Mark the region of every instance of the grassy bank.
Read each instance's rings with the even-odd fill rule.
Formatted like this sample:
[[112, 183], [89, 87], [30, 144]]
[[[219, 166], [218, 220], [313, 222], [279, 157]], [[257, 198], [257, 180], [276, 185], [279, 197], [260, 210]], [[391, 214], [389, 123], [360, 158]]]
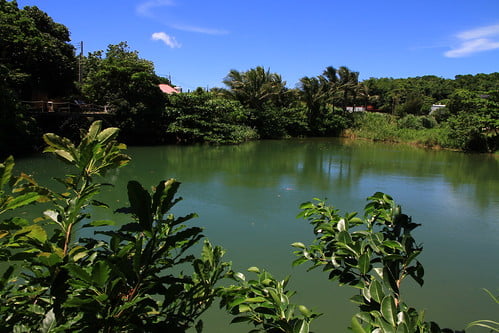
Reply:
[[447, 123], [438, 124], [432, 117], [426, 116], [416, 116], [410, 115], [400, 118], [393, 115], [380, 113], [359, 113], [354, 115], [354, 124], [351, 128], [344, 131], [343, 135], [347, 137], [368, 139], [368, 140], [389, 142], [402, 143], [437, 149], [451, 149], [462, 150], [462, 143]]

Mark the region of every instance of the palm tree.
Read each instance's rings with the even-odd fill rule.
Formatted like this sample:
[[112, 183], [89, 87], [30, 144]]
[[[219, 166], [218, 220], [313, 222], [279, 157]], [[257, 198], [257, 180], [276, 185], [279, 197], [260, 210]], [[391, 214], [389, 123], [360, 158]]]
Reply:
[[236, 70], [231, 70], [227, 76], [222, 82], [230, 88], [229, 92], [234, 98], [238, 100], [244, 105], [250, 108], [258, 110], [262, 110], [265, 104], [268, 103], [278, 106], [282, 101], [286, 92], [285, 83], [279, 74], [271, 73], [270, 69], [266, 71], [263, 67], [259, 66], [244, 72], [240, 72]]
[[343, 94], [342, 99], [343, 108], [345, 111], [347, 104], [351, 103], [355, 104], [356, 95], [359, 88], [359, 83], [358, 79], [359, 75], [359, 72], [355, 72], [351, 70], [345, 66], [341, 66], [338, 71], [339, 81], [340, 88]]
[[334, 111], [334, 107], [336, 98], [337, 98], [341, 88], [340, 79], [338, 76], [338, 70], [332, 66], [328, 66], [323, 72], [323, 73], [320, 77], [324, 82], [327, 92], [327, 102], [331, 104], [332, 108], [332, 111]]
[[328, 96], [328, 91], [326, 81], [321, 77], [304, 77], [300, 79], [299, 87], [300, 89], [300, 98], [305, 104], [308, 110], [307, 114], [308, 118], [308, 122], [313, 132], [316, 128], [321, 119], [320, 119], [324, 114], [325, 107]]

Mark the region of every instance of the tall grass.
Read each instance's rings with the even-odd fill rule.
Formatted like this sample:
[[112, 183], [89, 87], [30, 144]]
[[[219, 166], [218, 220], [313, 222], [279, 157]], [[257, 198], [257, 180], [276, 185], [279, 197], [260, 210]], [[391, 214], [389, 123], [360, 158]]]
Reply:
[[362, 112], [354, 115], [354, 126], [346, 132], [346, 136], [351, 136], [359, 138], [363, 138], [375, 141], [398, 142], [436, 148], [456, 148], [455, 142], [449, 138], [449, 129], [445, 126], [438, 126], [431, 128], [424, 128], [425, 124], [431, 123], [433, 127], [437, 123], [428, 122], [428, 119], [413, 116], [406, 119], [387, 114]]

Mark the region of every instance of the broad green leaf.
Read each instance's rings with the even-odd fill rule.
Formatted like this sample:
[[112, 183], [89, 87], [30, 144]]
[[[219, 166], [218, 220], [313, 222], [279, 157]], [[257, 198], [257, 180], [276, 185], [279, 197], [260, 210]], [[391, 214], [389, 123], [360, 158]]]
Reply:
[[337, 240], [345, 244], [350, 244], [352, 241], [352, 239], [350, 235], [347, 231], [340, 231], [337, 235]]
[[92, 278], [91, 276], [86, 270], [79, 266], [74, 264], [69, 264], [64, 266], [69, 270], [69, 272], [72, 276], [81, 280], [89, 284], [93, 283], [92, 282]]
[[248, 268], [247, 271], [256, 273], [260, 273], [260, 271], [258, 267], [253, 266], [253, 267]]
[[362, 325], [360, 323], [356, 317], [354, 315], [351, 320], [351, 328], [353, 332], [358, 333], [371, 333], [367, 331], [366, 331]]
[[376, 323], [380, 326], [382, 330], [381, 332], [384, 333], [396, 333], [396, 329], [395, 326], [393, 326], [385, 320], [382, 318], [377, 318]]
[[241, 304], [238, 309], [240, 313], [247, 312], [251, 311], [251, 307], [245, 304]]
[[303, 210], [304, 209], [313, 208], [314, 206], [315, 205], [311, 202], [307, 202], [303, 203], [298, 207]]
[[232, 308], [241, 304], [245, 302], [245, 298], [244, 297], [240, 297], [235, 299], [229, 303], [228, 304], [227, 306], [230, 308]]
[[139, 221], [140, 226], [145, 230], [150, 231], [152, 227], [152, 217], [151, 202], [151, 198], [148, 192], [136, 181], [129, 181], [127, 186], [128, 190], [128, 196], [132, 210], [135, 215]]
[[208, 240], [205, 240], [203, 246], [201, 255], [202, 259], [204, 262], [208, 262], [210, 264], [210, 268], [214, 266], [214, 252], [212, 247]]
[[358, 260], [358, 264], [359, 270], [361, 274], [367, 274], [370, 270], [371, 269], [370, 258], [369, 253], [365, 253], [361, 255]]
[[97, 139], [101, 144], [105, 144], [114, 139], [117, 135], [120, 129], [111, 127], [103, 130], [97, 135]]
[[397, 326], [397, 328], [396, 333], [410, 333], [408, 328], [406, 324], [404, 323], [399, 323]]
[[251, 298], [247, 298], [243, 301], [246, 303], [261, 303], [266, 301], [267, 300], [263, 297], [249, 297]]
[[362, 224], [364, 221], [361, 219], [357, 217], [354, 217], [350, 219], [349, 218], [349, 222], [352, 224]]
[[96, 139], [97, 138], [97, 134], [100, 132], [102, 124], [102, 122], [101, 120], [97, 120], [92, 123], [89, 128], [87, 134], [86, 134], [84, 139], [89, 139], [92, 141]]
[[397, 310], [393, 297], [389, 295], [384, 297], [381, 303], [381, 313], [384, 319], [394, 327], [395, 327], [396, 323]]
[[51, 267], [60, 264], [62, 261], [62, 259], [58, 254], [54, 253], [43, 252], [39, 254], [38, 254], [37, 258], [39, 262], [46, 266]]
[[303, 315], [307, 317], [311, 317], [313, 313], [305, 306], [303, 305], [298, 305], [298, 309]]
[[43, 135], [44, 142], [50, 147], [46, 147], [44, 151], [47, 152], [54, 152], [55, 150], [59, 150], [74, 151], [75, 148], [73, 143], [68, 139], [64, 137], [61, 137], [53, 133], [47, 133]]
[[18, 196], [13, 199], [7, 201], [6, 205], [3, 209], [4, 211], [9, 210], [14, 210], [14, 209], [28, 205], [38, 200], [41, 196], [37, 193], [33, 192], [30, 192], [25, 194]]
[[24, 227], [15, 233], [14, 235], [18, 235], [23, 234], [23, 236], [32, 239], [39, 241], [40, 243], [44, 243], [47, 239], [47, 234], [43, 228], [39, 225], [32, 225]]
[[298, 320], [300, 321], [295, 322], [293, 329], [293, 333], [308, 333], [309, 331], [309, 325], [307, 321], [303, 320]]
[[367, 323], [371, 325], [373, 323], [374, 317], [375, 316], [368, 312], [360, 312], [355, 315], [355, 317], [358, 319], [362, 320], [362, 321]]
[[56, 156], [69, 163], [72, 164], [75, 162], [75, 158], [74, 157], [70, 152], [63, 150], [56, 150], [53, 152], [57, 155]]
[[298, 248], [305, 249], [306, 247], [303, 243], [299, 242], [295, 242], [290, 245], [293, 247]]
[[373, 280], [369, 288], [372, 299], [374, 299], [376, 302], [381, 304], [382, 299], [384, 298], [384, 294], [383, 289], [381, 283], [376, 280]]
[[401, 251], [404, 251], [404, 248], [399, 242], [390, 240], [385, 240], [387, 241], [383, 241], [382, 245], [389, 248]]
[[98, 261], [93, 267], [92, 272], [92, 279], [95, 284], [100, 287], [104, 286], [109, 278], [111, 270], [111, 269], [106, 262], [102, 261]]

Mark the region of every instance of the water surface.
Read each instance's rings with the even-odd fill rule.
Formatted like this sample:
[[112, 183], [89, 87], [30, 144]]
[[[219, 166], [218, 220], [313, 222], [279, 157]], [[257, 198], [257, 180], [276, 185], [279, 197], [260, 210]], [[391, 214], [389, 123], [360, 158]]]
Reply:
[[[292, 273], [291, 288], [299, 291], [294, 300], [325, 314], [311, 325], [315, 332], [345, 332], [356, 307], [347, 300], [356, 291], [347, 287], [338, 287], [319, 271], [306, 272], [306, 266], [291, 267], [293, 256], [290, 244], [297, 241], [308, 243], [313, 239], [312, 230], [305, 220], [296, 219], [299, 204], [315, 197], [323, 199], [343, 211], [362, 211], [367, 197], [379, 190], [392, 195], [414, 221], [423, 225], [413, 233], [416, 239], [425, 246], [421, 259], [425, 269], [425, 286], [421, 288], [410, 282], [403, 289], [406, 302], [417, 308], [426, 310], [427, 319], [436, 321], [442, 326], [462, 329], [470, 321], [487, 318], [498, 320], [496, 306], [480, 288], [486, 288], [495, 292], [499, 289], [499, 161], [492, 156], [440, 151], [431, 151], [405, 146], [336, 139], [294, 139], [283, 141], [263, 141], [234, 146], [188, 146], [132, 147], [127, 151], [133, 158], [132, 164], [109, 176], [116, 188], [101, 198], [115, 209], [126, 204], [126, 182], [131, 179], [139, 180], [144, 186], [155, 186], [159, 180], [173, 177], [182, 182], [180, 194], [184, 199], [176, 208], [175, 215], [196, 212], [201, 216], [193, 222], [205, 228], [205, 235], [215, 244], [223, 246], [227, 251], [226, 259], [233, 261], [234, 269], [242, 271], [251, 266], [260, 266], [280, 278]], [[59, 162], [46, 156], [19, 160], [18, 168], [32, 173], [42, 184], [63, 170]], [[215, 307], [206, 315], [205, 332], [247, 332], [251, 328], [243, 324], [228, 325], [230, 319]]]

